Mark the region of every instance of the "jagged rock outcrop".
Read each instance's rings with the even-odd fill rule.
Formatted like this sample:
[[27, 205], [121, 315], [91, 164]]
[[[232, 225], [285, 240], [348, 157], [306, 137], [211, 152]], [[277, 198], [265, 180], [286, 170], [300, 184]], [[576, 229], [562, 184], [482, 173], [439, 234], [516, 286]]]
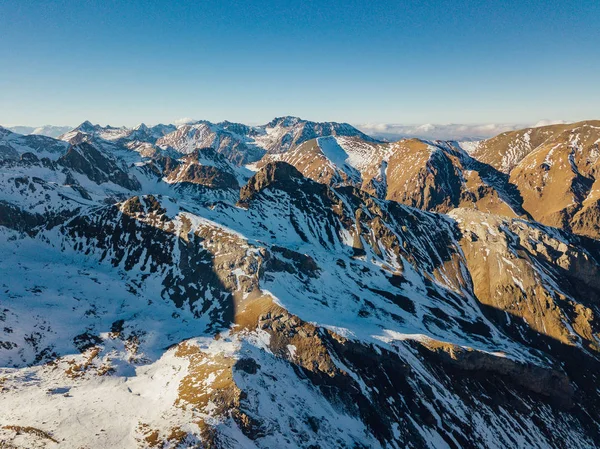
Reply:
[[85, 175], [91, 180], [97, 183], [112, 182], [125, 188], [131, 190], [139, 190], [141, 186], [138, 180], [131, 176], [127, 173], [113, 161], [104, 155], [92, 145], [86, 142], [79, 143], [81, 144], [71, 146], [65, 154], [58, 159], [58, 163], [65, 167]]
[[170, 158], [164, 159], [164, 162], [159, 162], [163, 167], [163, 176], [167, 182], [174, 183], [189, 183], [202, 185], [214, 189], [232, 189], [237, 190], [240, 188], [237, 177], [236, 168], [230, 165], [224, 157], [210, 148], [196, 150], [188, 155], [177, 160]]
[[[463, 234], [461, 244], [473, 281], [474, 291], [479, 301], [489, 308], [488, 312], [498, 323], [517, 335], [526, 336], [531, 329], [564, 345], [581, 345], [594, 351], [600, 349], [596, 317], [600, 309], [596, 298], [600, 292], [597, 242], [577, 237], [522, 220], [508, 220], [463, 209], [451, 213], [457, 220]], [[570, 290], [582, 299], [575, 303], [564, 294]]]
[[[274, 162], [268, 164], [253, 176], [241, 190], [239, 204], [246, 204], [258, 193], [268, 187], [272, 187], [284, 191], [290, 192], [297, 186], [297, 182], [304, 179], [301, 173], [293, 166], [284, 162]], [[322, 191], [326, 191], [323, 187]]]

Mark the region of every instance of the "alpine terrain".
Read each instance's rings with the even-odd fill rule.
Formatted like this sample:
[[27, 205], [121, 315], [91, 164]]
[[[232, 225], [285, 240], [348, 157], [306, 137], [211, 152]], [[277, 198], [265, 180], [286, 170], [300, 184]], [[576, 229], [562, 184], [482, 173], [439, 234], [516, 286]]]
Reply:
[[85, 122], [55, 138], [0, 128], [0, 448], [348, 448], [600, 448], [600, 120], [510, 131], [484, 141], [376, 140], [348, 124], [311, 122], [294, 117], [279, 117], [262, 126], [210, 122], [118, 128]]

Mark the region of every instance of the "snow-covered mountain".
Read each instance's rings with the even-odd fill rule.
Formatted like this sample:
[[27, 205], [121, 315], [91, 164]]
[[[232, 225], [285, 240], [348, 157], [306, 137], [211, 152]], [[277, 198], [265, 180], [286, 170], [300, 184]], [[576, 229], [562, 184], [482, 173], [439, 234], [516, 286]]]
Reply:
[[214, 124], [207, 121], [203, 121], [181, 125], [174, 131], [156, 141], [156, 145], [165, 150], [172, 149], [183, 154], [187, 154], [199, 148], [211, 147], [238, 165], [242, 165], [260, 159], [264, 153], [263, 149], [257, 146], [253, 139], [254, 129], [246, 126], [227, 122], [223, 124]]
[[[520, 124], [431, 124], [409, 125], [381, 123], [371, 123], [352, 125], [330, 122], [320, 123], [310, 122], [294, 117], [280, 117], [263, 126], [252, 126], [224, 121], [216, 125], [237, 135], [258, 136], [265, 136], [258, 139], [262, 148], [272, 148], [273, 152], [282, 152], [290, 148], [292, 142], [304, 133], [300, 141], [313, 137], [329, 135], [352, 136], [360, 137], [365, 140], [380, 139], [387, 141], [395, 141], [406, 138], [416, 138], [430, 140], [446, 140], [472, 142], [488, 139], [502, 133], [521, 130], [529, 125]], [[137, 130], [143, 131], [131, 137], [132, 140], [148, 141], [157, 139], [173, 131], [179, 126], [186, 124], [197, 124], [203, 122], [190, 119], [185, 119], [169, 125], [157, 125], [149, 127], [142, 123], [133, 128], [118, 128], [97, 126], [97, 130], [104, 129], [107, 137], [117, 137], [129, 134]], [[56, 138], [74, 129], [67, 126], [46, 125], [41, 127], [23, 126], [4, 126], [9, 130], [21, 134], [30, 134], [43, 135]], [[533, 125], [533, 128], [567, 123], [559, 120], [543, 120]]]
[[39, 155], [50, 156], [65, 151], [68, 145], [64, 142], [40, 135], [24, 135], [13, 132], [0, 126], [0, 159], [18, 159], [22, 153], [29, 152], [33, 152]]
[[[320, 448], [577, 448], [600, 447], [599, 341], [600, 247], [596, 239], [540, 224], [524, 209], [529, 200], [513, 170], [540, 167], [536, 154], [548, 155], [549, 147], [533, 148], [509, 174], [483, 159], [480, 147], [468, 153], [456, 142], [405, 140], [394, 143], [377, 142], [342, 125], [326, 125], [286, 118], [258, 128], [228, 122], [187, 124], [160, 137], [141, 126], [137, 130], [146, 140], [131, 137], [134, 131], [85, 123], [59, 140], [0, 131], [0, 440], [9, 447]], [[552, 169], [575, 170], [558, 156], [566, 150], [581, 176], [594, 177], [593, 160], [597, 146], [594, 122], [569, 129], [568, 148], [553, 140]], [[240, 165], [257, 155], [262, 155], [254, 173]], [[551, 173], [541, 191], [564, 181]], [[499, 144], [493, 151], [511, 151]]]
[[261, 147], [265, 149], [268, 153], [283, 153], [300, 144], [313, 138], [330, 136], [349, 137], [357, 137], [366, 142], [376, 143], [377, 140], [363, 133], [354, 127], [346, 123], [326, 122], [320, 123], [303, 120], [297, 117], [289, 117], [284, 117], [276, 118], [267, 124], [260, 127], [262, 132], [256, 139]]
[[118, 145], [141, 152], [151, 153], [159, 150], [187, 154], [201, 148], [211, 147], [237, 165], [243, 165], [259, 161], [265, 153], [282, 153], [308, 140], [322, 136], [340, 136], [357, 137], [367, 142], [378, 142], [350, 125], [342, 123], [328, 122], [321, 123], [308, 121], [295, 117], [281, 117], [261, 126], [252, 126], [225, 121], [218, 123], [212, 123], [208, 121], [192, 121], [178, 125], [158, 125], [149, 127], [142, 123], [134, 128], [102, 126], [86, 121], [77, 127], [61, 135], [60, 139], [70, 142], [85, 140], [95, 141], [98, 145], [107, 147]]
[[600, 168], [600, 121], [587, 121], [571, 124], [558, 124], [526, 129], [504, 134], [482, 142], [472, 149], [472, 155], [506, 175], [522, 199], [523, 208], [536, 220], [547, 225], [558, 227], [595, 238], [600, 238], [600, 186], [596, 181]]
[[267, 155], [256, 165], [260, 167], [271, 161], [280, 160], [292, 164], [306, 176], [316, 181], [336, 186], [352, 185], [379, 197], [427, 210], [446, 213], [456, 207], [471, 208], [504, 216], [532, 219], [548, 225], [595, 238], [600, 237], [600, 216], [598, 212], [599, 189], [595, 187], [600, 151], [600, 121], [588, 121], [571, 124], [557, 124], [508, 132], [480, 142], [430, 141], [418, 139], [405, 139], [392, 143], [371, 143], [357, 138], [329, 137], [311, 140], [284, 154]]
[[70, 140], [74, 134], [81, 133], [112, 142], [122, 142], [120, 143], [135, 141], [153, 143], [160, 138], [176, 129], [175, 125], [165, 125], [161, 124], [149, 127], [142, 123], [133, 128], [95, 125], [88, 121], [85, 121], [77, 127], [62, 134], [59, 138], [66, 140]]
[[185, 124], [178, 127], [177, 131], [167, 135], [156, 143], [162, 148], [172, 148], [183, 153], [186, 153], [200, 147], [212, 146], [236, 163], [245, 164], [258, 161], [266, 153], [283, 153], [310, 139], [323, 136], [338, 136], [359, 137], [365, 141], [376, 142], [373, 138], [369, 137], [350, 125], [342, 123], [328, 122], [320, 123], [308, 121], [295, 117], [281, 117], [261, 126], [249, 126], [237, 123], [223, 122], [215, 124], [205, 121]]

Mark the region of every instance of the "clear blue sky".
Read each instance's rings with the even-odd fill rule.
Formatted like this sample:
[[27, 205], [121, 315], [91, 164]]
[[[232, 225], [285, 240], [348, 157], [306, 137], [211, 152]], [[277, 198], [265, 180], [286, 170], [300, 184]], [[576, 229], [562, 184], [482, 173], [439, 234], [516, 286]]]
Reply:
[[77, 124], [85, 119], [103, 124], [126, 125], [167, 122], [183, 117], [263, 123], [278, 115], [296, 115], [315, 120], [394, 123], [472, 123], [497, 122], [531, 123], [543, 118], [572, 120], [600, 118], [600, 0], [531, 0], [311, 1], [150, 1], [51, 1], [0, 0], [0, 124]]

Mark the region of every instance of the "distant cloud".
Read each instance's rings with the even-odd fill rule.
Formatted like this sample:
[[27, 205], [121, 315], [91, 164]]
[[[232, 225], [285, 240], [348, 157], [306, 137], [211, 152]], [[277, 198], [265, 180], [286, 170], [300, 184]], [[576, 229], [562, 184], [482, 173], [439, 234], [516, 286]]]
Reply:
[[379, 138], [394, 140], [415, 137], [432, 140], [477, 140], [490, 138], [503, 132], [512, 131], [524, 128], [530, 126], [525, 124], [473, 124], [469, 125], [463, 124], [432, 124], [412, 125], [392, 124], [380, 123], [374, 124], [370, 123], [368, 124], [360, 124], [355, 126], [366, 134]]
[[537, 122], [533, 127], [539, 127], [551, 125], [561, 124], [565, 124], [569, 123], [569, 122], [562, 120], [551, 120], [545, 119]]
[[36, 135], [41, 135], [56, 138], [61, 135], [69, 131], [74, 128], [71, 126], [61, 126], [47, 125], [39, 127], [27, 126], [10, 126], [6, 125], [5, 128], [19, 134], [27, 135], [31, 134]]
[[178, 125], [182, 125], [191, 123], [196, 121], [195, 119], [187, 117], [183, 117], [185, 118], [181, 118], [174, 121], [173, 124]]

